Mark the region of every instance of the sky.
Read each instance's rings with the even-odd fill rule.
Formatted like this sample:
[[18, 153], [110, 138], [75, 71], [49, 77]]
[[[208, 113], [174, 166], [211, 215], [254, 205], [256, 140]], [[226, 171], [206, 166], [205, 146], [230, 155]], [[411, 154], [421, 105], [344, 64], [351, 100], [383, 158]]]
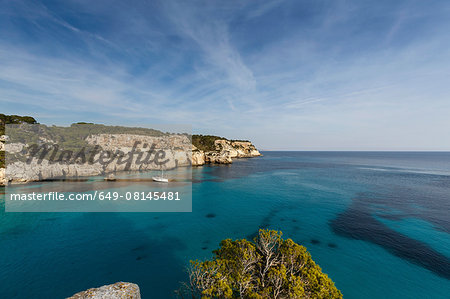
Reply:
[[17, 1], [0, 0], [0, 89], [1, 113], [34, 116], [40, 123], [66, 125], [80, 121], [133, 126], [153, 124], [191, 124], [195, 133], [212, 134], [235, 139], [250, 139], [260, 150], [450, 150], [450, 1], [366, 1], [276, 0], [134, 1], [69, 0], [61, 1]]

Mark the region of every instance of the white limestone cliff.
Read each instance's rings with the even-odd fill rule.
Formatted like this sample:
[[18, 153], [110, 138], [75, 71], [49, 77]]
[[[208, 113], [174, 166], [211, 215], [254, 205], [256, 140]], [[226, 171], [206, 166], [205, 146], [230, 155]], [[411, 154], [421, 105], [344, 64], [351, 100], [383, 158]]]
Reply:
[[[90, 146], [100, 146], [102, 150], [113, 151], [119, 150], [126, 154], [130, 152], [134, 145], [137, 151], [145, 152], [152, 144], [157, 149], [164, 149], [168, 162], [164, 165], [164, 169], [171, 169], [182, 166], [198, 166], [206, 164], [230, 164], [236, 158], [262, 156], [251, 142], [245, 141], [231, 141], [223, 139], [216, 140], [214, 144], [216, 150], [204, 152], [193, 145], [186, 135], [174, 135], [158, 137], [128, 134], [98, 134], [89, 136], [85, 140]], [[117, 159], [108, 164], [94, 163], [77, 163], [51, 162], [44, 160], [39, 163], [38, 159], [34, 158], [28, 163], [21, 161], [17, 161], [8, 165], [7, 169], [0, 169], [0, 186], [9, 183], [23, 183], [35, 181], [105, 175], [126, 170], [135, 171], [156, 170], [162, 168], [152, 160], [147, 163], [136, 163], [137, 157], [133, 155], [133, 159], [127, 170], [126, 163], [118, 163]], [[25, 150], [25, 145], [16, 143], [6, 144], [7, 153], [17, 153]], [[98, 159], [99, 153], [94, 160]]]
[[245, 158], [261, 156], [261, 154], [251, 142], [247, 141], [232, 141], [223, 139], [219, 139], [214, 141], [215, 151], [205, 151], [200, 150], [194, 146], [192, 148], [192, 166], [200, 166], [206, 164], [228, 164], [232, 163], [232, 159], [237, 158]]

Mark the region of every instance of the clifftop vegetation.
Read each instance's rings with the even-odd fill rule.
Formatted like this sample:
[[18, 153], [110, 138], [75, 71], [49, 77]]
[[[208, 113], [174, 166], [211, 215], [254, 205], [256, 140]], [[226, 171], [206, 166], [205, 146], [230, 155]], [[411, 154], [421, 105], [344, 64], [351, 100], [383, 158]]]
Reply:
[[220, 139], [224, 139], [226, 140], [227, 139], [222, 137], [211, 135], [192, 135], [192, 144], [200, 150], [202, 150], [206, 152], [209, 151], [215, 151], [215, 141]]
[[33, 124], [37, 124], [37, 122], [34, 118], [30, 116], [26, 116], [10, 115], [0, 114], [0, 135], [4, 135], [5, 133], [5, 124], [17, 124], [26, 123]]
[[260, 230], [258, 235], [252, 242], [245, 239], [237, 240], [225, 239], [220, 244], [220, 248], [214, 251], [212, 260], [201, 261], [191, 261], [191, 266], [189, 270], [189, 281], [177, 293], [182, 298], [200, 298], [204, 299], [217, 298], [342, 298], [342, 294], [335, 286], [333, 282], [312, 259], [305, 247], [297, 244], [290, 239], [283, 240], [281, 232], [270, 230]]
[[[23, 123], [36, 124], [37, 122], [34, 118], [30, 116], [26, 116], [10, 115], [0, 114], [0, 136], [5, 134], [5, 125], [8, 124], [19, 124]], [[0, 151], [0, 168], [4, 168], [5, 166], [5, 153], [4, 151]]]
[[192, 135], [192, 144], [200, 150], [207, 152], [210, 151], [214, 151], [216, 150], [215, 145], [215, 141], [218, 140], [228, 140], [232, 142], [238, 142], [236, 141], [243, 142], [250, 142], [247, 140], [230, 140], [226, 138], [212, 135], [203, 135], [200, 134], [196, 135]]

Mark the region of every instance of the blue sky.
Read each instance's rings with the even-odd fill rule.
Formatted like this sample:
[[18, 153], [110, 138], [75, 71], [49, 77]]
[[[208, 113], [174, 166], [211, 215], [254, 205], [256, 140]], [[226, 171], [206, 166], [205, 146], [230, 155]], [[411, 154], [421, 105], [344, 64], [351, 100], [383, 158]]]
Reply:
[[450, 150], [450, 1], [302, 1], [298, 0], [206, 1], [14, 1], [0, 0], [0, 99], [3, 113], [35, 116], [41, 123], [65, 125], [78, 121], [91, 121], [108, 124], [141, 125], [156, 123], [179, 123], [192, 124], [194, 132], [249, 139], [263, 150]]

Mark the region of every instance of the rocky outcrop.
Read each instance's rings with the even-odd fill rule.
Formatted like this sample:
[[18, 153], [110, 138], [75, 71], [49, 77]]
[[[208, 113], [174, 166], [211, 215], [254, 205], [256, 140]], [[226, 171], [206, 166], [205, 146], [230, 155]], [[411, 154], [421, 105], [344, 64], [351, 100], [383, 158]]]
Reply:
[[228, 164], [232, 163], [232, 159], [237, 158], [245, 158], [261, 156], [261, 154], [251, 142], [247, 141], [232, 141], [224, 139], [219, 139], [214, 141], [215, 151], [207, 151], [205, 152], [200, 150], [194, 146], [192, 148], [192, 166], [200, 166], [206, 164]]
[[92, 176], [99, 175], [104, 173], [104, 166], [98, 163], [92, 164], [72, 164], [56, 163], [52, 164], [47, 160], [43, 160], [40, 164], [37, 159], [33, 159], [30, 164], [23, 162], [15, 162], [7, 166], [6, 173], [7, 181], [15, 183], [24, 183], [34, 181], [38, 181], [56, 179], [70, 177]]
[[192, 146], [192, 165], [195, 166], [204, 165], [206, 162], [206, 156], [204, 152], [204, 151], [199, 150], [198, 148], [193, 145]]
[[[134, 146], [136, 150], [144, 152], [149, 150], [149, 146], [154, 146], [156, 151], [158, 149], [163, 149], [166, 155], [164, 159], [169, 160], [164, 166], [165, 169], [172, 169], [179, 166], [187, 166], [191, 164], [191, 144], [189, 139], [183, 135], [174, 135], [162, 137], [155, 137], [142, 135], [126, 134], [100, 134], [89, 136], [86, 140], [91, 146], [99, 145], [103, 150], [115, 152], [116, 150], [120, 150], [126, 154], [130, 152]], [[160, 166], [155, 164], [153, 161], [148, 163], [137, 163], [135, 159], [131, 164], [128, 170], [135, 171], [153, 170], [161, 168]], [[115, 161], [115, 163], [109, 163], [104, 169], [103, 173], [108, 173], [122, 171], [127, 167], [125, 163], [120, 164]]]
[[232, 160], [230, 156], [225, 152], [207, 152], [205, 155], [206, 159], [205, 160], [206, 163], [213, 164], [231, 164], [232, 162]]
[[140, 294], [139, 285], [127, 282], [118, 282], [114, 284], [107, 285], [97, 288], [93, 288], [77, 293], [72, 296], [67, 298], [68, 299], [120, 299], [124, 298], [133, 299], [139, 299], [141, 298]]
[[0, 186], [2, 186], [6, 184], [7, 183], [5, 171], [5, 168], [0, 168]]
[[[130, 134], [97, 134], [88, 136], [85, 140], [89, 146], [94, 147], [98, 146], [104, 151], [116, 152], [118, 149], [126, 155], [132, 151], [145, 153], [151, 147], [164, 150], [166, 162], [164, 169], [170, 169], [182, 166], [198, 166], [206, 164], [231, 164], [234, 158], [253, 157], [261, 155], [252, 143], [247, 141], [232, 141], [224, 139], [215, 140], [212, 147], [216, 150], [203, 151], [194, 146], [186, 135], [168, 135], [157, 137], [153, 136]], [[0, 186], [9, 183], [24, 183], [34, 181], [50, 180], [90, 176], [105, 175], [126, 170], [135, 171], [156, 170], [162, 167], [151, 159], [143, 162], [137, 163], [139, 155], [135, 154], [129, 163], [119, 162], [118, 158], [108, 163], [98, 163], [100, 153], [92, 159], [98, 162], [88, 163], [79, 163], [63, 161], [52, 161], [44, 160], [40, 161], [35, 157], [25, 163], [26, 159], [11, 160], [6, 169], [0, 169]], [[11, 142], [4, 145], [8, 154], [19, 154], [27, 151], [24, 144]], [[55, 144], [54, 141], [46, 139], [45, 144]], [[6, 136], [2, 136], [2, 140], [7, 140]]]
[[215, 145], [217, 150], [222, 152], [226, 152], [230, 158], [234, 158], [251, 157], [261, 156], [260, 152], [256, 148], [251, 142], [247, 141], [238, 141], [220, 140], [216, 140]]
[[[164, 157], [160, 159], [167, 161], [164, 165], [164, 169], [171, 169], [181, 166], [187, 166], [191, 164], [191, 143], [188, 137], [184, 135], [170, 135], [159, 137], [129, 134], [98, 134], [89, 136], [85, 140], [91, 147], [98, 146], [102, 151], [93, 157], [93, 163], [81, 163], [62, 161], [57, 161], [42, 160], [38, 160], [39, 155], [29, 160], [22, 159], [14, 162], [9, 162], [6, 169], [6, 174], [3, 168], [3, 176], [0, 172], [0, 184], [4, 185], [9, 182], [16, 183], [24, 183], [32, 181], [37, 181], [68, 178], [69, 177], [78, 177], [102, 175], [122, 171], [134, 171], [157, 170], [162, 167], [155, 158], [157, 151], [164, 151]], [[124, 154], [124, 158], [120, 161], [118, 157], [107, 163], [99, 163], [100, 156], [106, 152], [115, 153], [119, 150]], [[25, 144], [15, 143], [7, 143], [6, 148], [7, 154], [22, 153], [26, 148]], [[154, 149], [153, 154], [146, 160], [147, 154], [151, 147]], [[134, 155], [129, 154], [133, 149]], [[75, 150], [72, 156], [77, 155]]]

